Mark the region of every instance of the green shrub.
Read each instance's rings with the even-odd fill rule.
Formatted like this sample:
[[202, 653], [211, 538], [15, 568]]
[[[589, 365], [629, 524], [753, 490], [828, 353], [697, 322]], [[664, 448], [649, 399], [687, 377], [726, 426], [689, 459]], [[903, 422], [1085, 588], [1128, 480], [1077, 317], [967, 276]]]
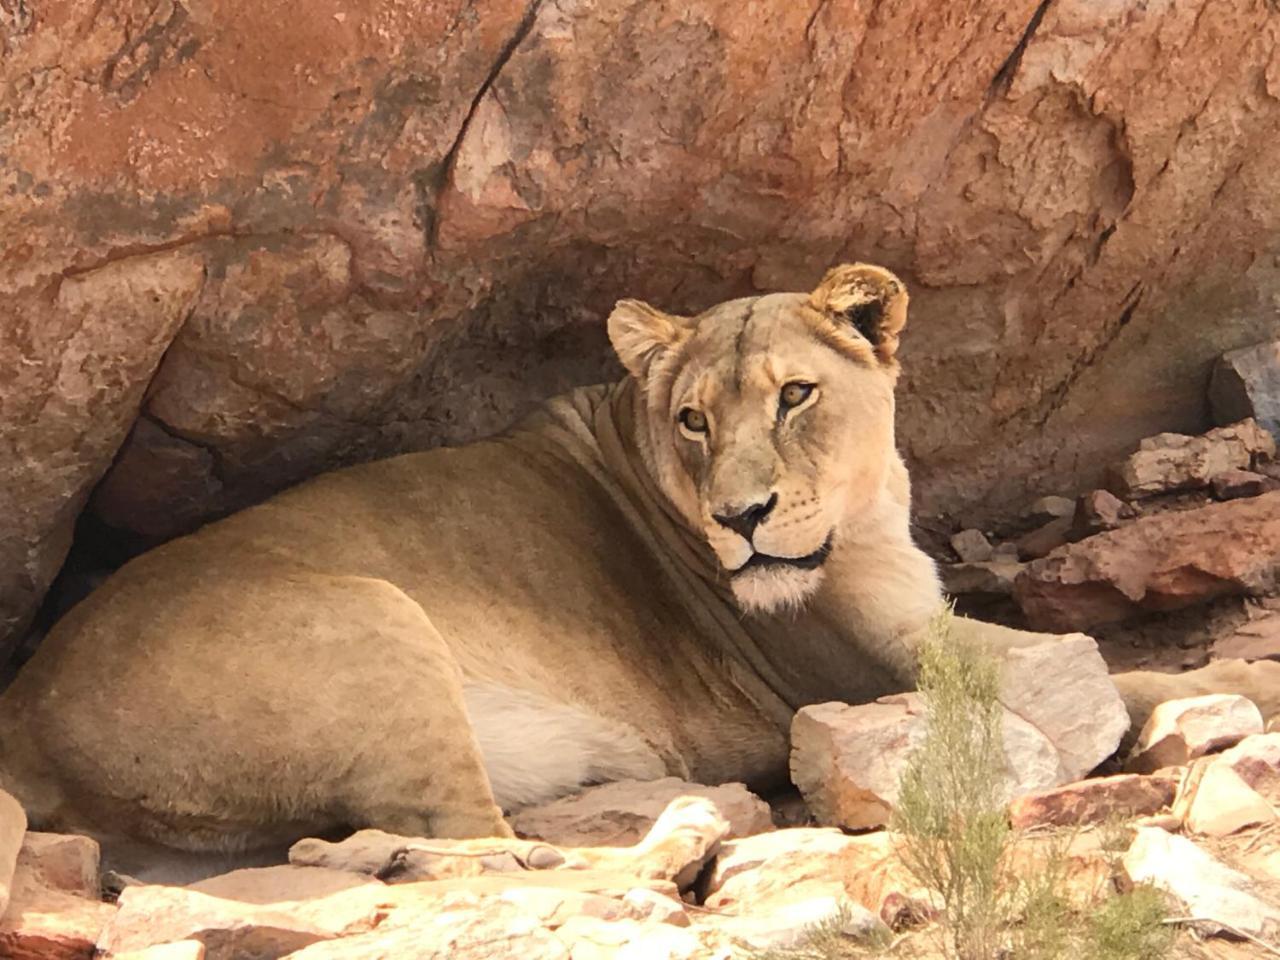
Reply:
[[986, 651], [952, 636], [950, 608], [933, 619], [921, 648], [918, 687], [927, 711], [923, 738], [910, 755], [903, 777], [892, 826], [901, 836], [900, 854], [908, 869], [940, 898], [948, 952], [962, 960], [991, 960], [999, 955], [1012, 905], [1005, 867], [1010, 837], [1002, 791], [1005, 765], [1003, 752], [998, 663]]

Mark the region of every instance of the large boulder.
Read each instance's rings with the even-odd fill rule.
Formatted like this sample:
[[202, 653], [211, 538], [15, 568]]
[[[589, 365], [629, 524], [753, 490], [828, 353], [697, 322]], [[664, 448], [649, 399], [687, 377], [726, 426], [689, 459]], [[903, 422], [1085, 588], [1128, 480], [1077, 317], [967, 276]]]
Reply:
[[810, 286], [834, 260], [884, 261], [911, 283], [915, 318], [905, 333], [900, 432], [923, 509], [994, 513], [1033, 494], [1096, 485], [1100, 466], [1156, 430], [1197, 431], [1208, 416], [1202, 383], [1215, 356], [1273, 335], [1275, 274], [1269, 243], [1280, 222], [1280, 172], [1272, 156], [1280, 119], [1272, 17], [1265, 4], [1225, 4], [1209, 19], [1182, 3], [1132, 9], [1074, 2], [965, 0], [956, 6], [909, 0], [884, 10], [863, 5], [607, 0], [593, 4], [440, 0], [313, 5], [282, 29], [277, 6], [248, 0], [8, 3], [0, 22], [1, 292], [10, 321], [0, 332], [0, 516], [0, 634], [20, 631], [61, 563], [76, 515], [105, 471], [93, 519], [146, 544], [337, 463], [491, 433], [549, 392], [615, 374], [602, 327], [609, 305], [625, 294], [689, 312], [734, 295]]
[[1280, 490], [1260, 496], [1176, 512], [1157, 513], [1060, 549], [1053, 555], [1028, 564], [1015, 583], [1014, 596], [1033, 627], [1050, 630], [1082, 630], [1123, 620], [1137, 612], [1174, 610], [1223, 596], [1263, 594], [1275, 588], [1280, 570]]
[[1280, 444], [1280, 340], [1272, 340], [1223, 354], [1213, 366], [1209, 387], [1209, 397], [1213, 414], [1219, 423], [1230, 423], [1246, 418], [1255, 418]]

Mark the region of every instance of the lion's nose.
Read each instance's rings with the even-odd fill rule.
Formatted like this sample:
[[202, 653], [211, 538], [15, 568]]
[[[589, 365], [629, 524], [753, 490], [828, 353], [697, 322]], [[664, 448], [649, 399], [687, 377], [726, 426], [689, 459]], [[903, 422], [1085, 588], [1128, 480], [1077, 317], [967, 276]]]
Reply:
[[736, 512], [713, 514], [713, 518], [721, 525], [737, 533], [750, 542], [757, 527], [769, 515], [776, 505], [778, 499], [777, 494], [773, 492], [766, 502], [753, 504]]

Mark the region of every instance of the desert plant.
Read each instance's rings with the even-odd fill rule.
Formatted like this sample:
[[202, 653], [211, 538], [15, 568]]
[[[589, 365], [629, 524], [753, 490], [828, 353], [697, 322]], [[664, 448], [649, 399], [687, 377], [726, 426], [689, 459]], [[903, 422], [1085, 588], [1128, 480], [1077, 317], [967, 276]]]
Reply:
[[998, 662], [985, 651], [955, 637], [951, 628], [952, 612], [948, 607], [933, 619], [919, 651], [920, 663], [918, 687], [927, 711], [923, 736], [909, 757], [902, 779], [892, 826], [901, 836], [900, 854], [908, 869], [940, 898], [948, 952], [963, 960], [992, 960], [1001, 953], [1005, 927], [1012, 907], [1006, 865], [1010, 835], [1002, 792], [1005, 768], [1002, 739]]
[[[926, 710], [923, 735], [909, 756], [891, 826], [900, 835], [899, 854], [914, 877], [938, 896], [945, 953], [960, 960], [1054, 960], [1082, 956], [1094, 960], [1155, 960], [1167, 955], [1172, 939], [1159, 892], [1143, 887], [1104, 899], [1087, 917], [1075, 913], [1068, 898], [1072, 845], [1079, 831], [1063, 831], [1043, 839], [1042, 854], [1014, 870], [1013, 836], [1008, 826], [1003, 787], [1005, 777], [998, 663], [987, 651], [956, 638], [951, 628], [952, 612], [948, 607], [932, 621], [920, 649], [919, 688]], [[1116, 861], [1131, 839], [1129, 827], [1117, 820], [1103, 825], [1102, 847]]]
[[1104, 901], [1088, 919], [1085, 931], [1086, 955], [1095, 960], [1160, 960], [1167, 956], [1174, 938], [1174, 930], [1163, 922], [1168, 913], [1164, 895], [1155, 888], [1141, 885]]

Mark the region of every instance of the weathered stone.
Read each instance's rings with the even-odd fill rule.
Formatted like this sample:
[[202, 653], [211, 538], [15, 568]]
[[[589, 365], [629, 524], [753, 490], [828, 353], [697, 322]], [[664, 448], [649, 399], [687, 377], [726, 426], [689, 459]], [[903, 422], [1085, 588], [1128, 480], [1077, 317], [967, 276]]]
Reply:
[[473, 894], [454, 894], [439, 901], [433, 907], [404, 918], [392, 917], [370, 931], [314, 944], [290, 954], [290, 960], [483, 960], [571, 960], [570, 949], [538, 919], [526, 913], [514, 904], [490, 897], [482, 898]]
[[1032, 725], [1052, 743], [1062, 770], [1062, 783], [1081, 779], [1115, 751], [1130, 724], [1126, 708], [1112, 681], [1095, 640], [1083, 634], [1072, 634], [1009, 650], [1001, 662], [1001, 702], [1009, 710]]
[[1265, 593], [1275, 588], [1280, 567], [1280, 491], [1253, 498], [1152, 515], [1068, 546], [1056, 554], [1027, 565], [1015, 584], [1015, 598], [1034, 628], [1065, 631], [1118, 622], [1141, 611], [1174, 610], [1222, 596]]
[[1119, 527], [1124, 520], [1133, 518], [1136, 514], [1133, 508], [1105, 489], [1098, 489], [1083, 495], [1078, 499], [1072, 522], [1070, 535], [1073, 540], [1082, 539], [1093, 534]]
[[95, 956], [95, 946], [100, 933], [116, 910], [111, 905], [43, 886], [33, 874], [20, 866], [15, 873], [9, 908], [0, 919], [0, 956], [8, 960], [88, 960]]
[[[0, 337], [0, 351], [10, 375], [0, 387], [0, 441], [7, 452], [0, 460], [0, 515], [6, 519], [0, 535], [0, 660], [7, 659], [8, 644], [26, 625], [69, 549], [76, 516], [93, 486], [106, 471], [139, 410], [145, 390], [166, 349], [189, 312], [203, 283], [203, 259], [190, 251], [176, 250], [124, 257], [89, 270], [81, 270], [42, 280], [39, 295], [7, 300], [11, 322]], [[0, 291], [11, 289], [0, 271]], [[15, 250], [13, 238], [0, 246]]]
[[1140, 732], [1127, 765], [1134, 772], [1151, 772], [1164, 767], [1180, 766], [1206, 754], [1233, 745], [1251, 735], [1263, 732], [1263, 719], [1258, 707], [1251, 701], [1238, 695], [1213, 694], [1162, 703], [1156, 707]]
[[768, 912], [754, 911], [749, 915], [718, 921], [717, 926], [752, 951], [788, 950], [806, 943], [816, 925], [829, 924], [837, 917], [842, 917], [839, 932], [853, 940], [863, 940], [885, 934], [889, 931], [879, 917], [840, 892], [788, 903]]
[[[858, 830], [886, 825], [898, 796], [899, 782], [911, 753], [924, 734], [925, 720], [923, 701], [918, 693], [886, 697], [866, 705], [822, 704], [801, 708], [792, 724], [791, 780], [799, 787], [818, 824]], [[1052, 743], [1032, 726], [1012, 713], [1004, 713], [1004, 749], [1009, 772], [1004, 794], [1012, 796], [1061, 782], [1064, 775]]]
[[100, 851], [98, 842], [86, 836], [32, 832], [28, 832], [23, 841], [18, 863], [27, 870], [35, 881], [46, 888], [59, 890], [90, 899], [97, 899], [101, 896]]
[[1016, 562], [999, 562], [995, 561], [967, 563], [943, 564], [939, 569], [945, 591], [952, 596], [982, 595], [989, 596], [1012, 596], [1014, 583], [1024, 565]]
[[1148, 777], [1133, 775], [1118, 775], [1081, 781], [1016, 797], [1010, 804], [1010, 822], [1015, 829], [1025, 829], [1039, 825], [1072, 826], [1102, 823], [1114, 818], [1128, 818], [1154, 814], [1173, 803], [1178, 781], [1169, 777]]
[[1271, 804], [1248, 784], [1229, 764], [1210, 763], [1196, 783], [1194, 796], [1190, 802], [1185, 822], [1188, 829], [1194, 833], [1216, 837], [1224, 837], [1247, 827], [1275, 822], [1279, 818]]
[[1075, 502], [1070, 498], [1053, 495], [1038, 498], [1024, 515], [1024, 519], [1027, 523], [1041, 526], [1051, 523], [1056, 520], [1067, 519], [1073, 516], [1075, 509]]
[[1239, 659], [1248, 661], [1265, 660], [1280, 660], [1280, 613], [1271, 613], [1243, 623], [1232, 634], [1216, 639], [1211, 648], [1212, 657], [1218, 660]]
[[638, 920], [648, 920], [683, 927], [690, 925], [690, 918], [682, 902], [645, 888], [636, 888], [627, 892], [623, 899], [623, 903], [632, 917]]
[[222, 899], [261, 905], [313, 899], [356, 887], [370, 885], [381, 887], [381, 883], [372, 877], [349, 871], [320, 867], [281, 865], [271, 867], [242, 869], [213, 877], [188, 885], [185, 889]]
[[1068, 516], [1056, 518], [1017, 539], [1016, 543], [1020, 558], [1024, 560], [1039, 559], [1068, 543], [1072, 526], [1072, 518]]
[[1208, 392], [1210, 403], [1216, 422], [1223, 424], [1250, 418], [1257, 420], [1280, 444], [1280, 341], [1271, 341], [1224, 353], [1213, 366]]
[[[186, 401], [188, 423], [218, 410], [248, 410], [257, 432], [227, 423], [209, 449], [158, 428], [136, 432], [120, 461], [128, 490], [98, 517], [157, 531], [171, 514], [187, 524], [331, 463], [492, 433], [538, 396], [612, 373], [601, 320], [617, 296], [639, 296], [688, 313], [733, 295], [811, 287], [828, 263], [849, 256], [888, 263], [916, 286], [899, 423], [922, 510], [1006, 509], [1029, 489], [1081, 489], [1107, 460], [1154, 430], [1192, 428], [1203, 415], [1203, 372], [1222, 350], [1274, 336], [1272, 238], [1280, 186], [1270, 149], [1280, 125], [1266, 4], [1225, 5], [1207, 30], [1196, 6], [1164, 3], [1130, 19], [1110, 5], [965, 2], [938, 18], [937, 4], [911, 0], [873, 14], [866, 4], [782, 4], [749, 8], [726, 0], [644, 3], [370, 3], [317, 14], [282, 36], [274, 4], [214, 0], [153, 6], [13, 3], [0, 71], [5, 130], [0, 285], [11, 319], [0, 339], [7, 372], [0, 422], [22, 439], [4, 466], [21, 474], [0, 514], [30, 518], [5, 541], [0, 610], [17, 596], [24, 621], [55, 566], [77, 503], [119, 443], [88, 408], [63, 410], [51, 371], [73, 342], [110, 359], [112, 330], [149, 341], [121, 352], [205, 377], [165, 388]], [[254, 302], [214, 302], [208, 330], [175, 343], [159, 308], [87, 330], [46, 303], [55, 284], [141, 251], [207, 251], [210, 283]], [[323, 295], [328, 315], [248, 282], [260, 250], [305, 264], [338, 238], [350, 251], [349, 283], [297, 290], [299, 302]], [[376, 345], [404, 333], [408, 363], [366, 376]], [[256, 374], [275, 341], [298, 348], [265, 379]], [[63, 436], [37, 440], [47, 425], [24, 416], [48, 403]], [[82, 450], [88, 437], [96, 450], [63, 475], [58, 449]], [[403, 328], [389, 336], [357, 329], [363, 321]], [[867, 78], [893, 72], [893, 98]], [[150, 497], [143, 463], [164, 469]], [[226, 318], [242, 322], [242, 336], [216, 328]], [[119, 381], [145, 387], [147, 372]]]
[[1223, 752], [1221, 756], [1212, 761], [1212, 766], [1222, 766], [1231, 768], [1251, 787], [1275, 807], [1280, 808], [1280, 733], [1271, 732], [1249, 737], [1235, 746]]
[[1229, 470], [1214, 477], [1211, 482], [1212, 491], [1217, 500], [1224, 501], [1256, 496], [1280, 489], [1280, 482], [1264, 475], [1245, 470]]
[[[683, 795], [673, 798], [641, 841], [629, 847], [556, 848], [542, 841], [500, 838], [461, 840], [404, 837], [375, 830], [363, 830], [337, 843], [309, 837], [294, 844], [289, 853], [291, 864], [375, 874], [396, 883], [458, 879], [484, 880], [515, 871], [552, 871], [563, 866], [568, 871], [591, 871], [614, 875], [613, 888], [618, 875], [688, 887], [731, 830], [713, 802], [705, 797]], [[623, 891], [641, 883], [631, 882]]]
[[1156, 828], [1144, 827], [1138, 829], [1133, 843], [1123, 857], [1124, 870], [1133, 882], [1150, 884], [1171, 894], [1186, 908], [1188, 915], [1225, 924], [1254, 936], [1271, 936], [1280, 930], [1280, 910], [1254, 896], [1256, 884], [1253, 879], [1224, 865], [1186, 838]]
[[1276, 440], [1252, 418], [1228, 426], [1216, 428], [1200, 436], [1166, 433], [1144, 439], [1136, 452], [1114, 468], [1111, 477], [1111, 490], [1123, 497], [1140, 497], [1208, 486], [1213, 478], [1230, 470], [1250, 468], [1256, 457], [1273, 457], [1276, 451]]
[[1007, 542], [994, 545], [991, 561], [995, 563], [1016, 563], [1020, 562], [1018, 549], [1016, 543]]
[[951, 547], [962, 562], [971, 563], [980, 563], [990, 559], [993, 551], [992, 545], [982, 531], [970, 528], [958, 532], [950, 538]]
[[752, 915], [772, 911], [785, 904], [827, 896], [846, 896], [877, 914], [892, 897], [895, 903], [929, 904], [931, 898], [900, 861], [894, 837], [884, 831], [851, 837], [831, 829], [797, 828], [726, 842], [706, 876], [706, 907], [736, 915]]
[[733, 783], [712, 787], [695, 784], [670, 777], [654, 781], [620, 781], [589, 788], [581, 793], [542, 805], [524, 808], [513, 815], [510, 822], [519, 836], [542, 840], [560, 846], [629, 846], [639, 842], [648, 832], [671, 801], [681, 796], [700, 796], [710, 800], [730, 824], [730, 837], [746, 836], [773, 829], [772, 820], [768, 805], [740, 784]]
[[187, 939], [203, 942], [208, 960], [236, 960], [247, 955], [272, 960], [323, 940], [372, 929], [383, 914], [376, 899], [365, 896], [351, 897], [350, 893], [364, 893], [361, 887], [312, 901], [306, 911], [295, 904], [266, 906], [229, 900], [183, 888], [147, 885], [128, 886], [120, 896], [119, 907], [98, 940], [98, 949], [109, 955]]
[[194, 940], [185, 940], [177, 942], [157, 945], [134, 951], [113, 954], [109, 960], [206, 960], [206, 950], [204, 944]]

